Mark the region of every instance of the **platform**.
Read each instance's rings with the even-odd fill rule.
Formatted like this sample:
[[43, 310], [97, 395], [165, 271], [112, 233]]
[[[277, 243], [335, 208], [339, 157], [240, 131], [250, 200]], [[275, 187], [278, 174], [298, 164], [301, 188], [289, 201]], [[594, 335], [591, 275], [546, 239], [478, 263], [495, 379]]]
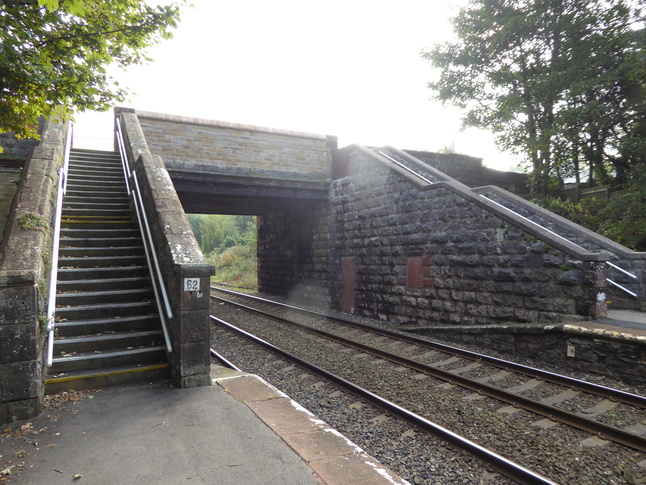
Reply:
[[0, 470], [10, 471], [0, 482], [11, 484], [126, 484], [181, 483], [231, 485], [250, 484], [406, 484], [363, 451], [259, 377], [216, 366], [212, 366], [212, 387], [174, 389], [166, 382], [110, 388], [85, 393], [78, 401], [64, 402], [60, 407], [47, 410], [33, 420], [5, 425], [0, 436]]

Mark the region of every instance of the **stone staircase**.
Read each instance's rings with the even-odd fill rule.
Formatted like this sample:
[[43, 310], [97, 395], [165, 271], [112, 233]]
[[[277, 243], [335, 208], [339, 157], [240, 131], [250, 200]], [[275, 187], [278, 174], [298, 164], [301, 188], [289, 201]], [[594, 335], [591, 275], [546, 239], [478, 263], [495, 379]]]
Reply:
[[63, 203], [59, 257], [55, 325], [54, 358], [46, 379], [46, 393], [54, 393], [66, 389], [80, 389], [167, 377], [169, 372], [162, 331], [139, 228], [131, 213], [130, 204], [118, 153], [71, 149], [67, 191]]

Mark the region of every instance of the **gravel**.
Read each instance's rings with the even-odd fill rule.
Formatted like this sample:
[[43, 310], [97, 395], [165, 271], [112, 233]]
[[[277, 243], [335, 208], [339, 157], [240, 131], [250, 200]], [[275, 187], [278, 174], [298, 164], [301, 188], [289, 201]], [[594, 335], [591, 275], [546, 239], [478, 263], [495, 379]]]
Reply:
[[[281, 347], [404, 406], [425, 417], [559, 483], [595, 484], [646, 484], [646, 455], [611, 442], [601, 446], [586, 447], [581, 444], [591, 435], [564, 425], [536, 426], [547, 424], [543, 418], [524, 411], [500, 412], [506, 405], [491, 399], [472, 399], [472, 393], [390, 363], [353, 351], [344, 351], [336, 344], [321, 346], [316, 337], [281, 327], [275, 323], [268, 325], [262, 318], [213, 302], [213, 313]], [[254, 349], [241, 350], [239, 337], [232, 337], [230, 331], [218, 330], [213, 332], [213, 347], [245, 370], [261, 375], [412, 483], [509, 483], [508, 479], [500, 476], [473, 458], [431, 437], [416, 433], [398, 420], [381, 416], [381, 412], [365, 406], [351, 406], [358, 399], [337, 391], [317, 378], [272, 357], [263, 358], [264, 353]], [[601, 419], [617, 426], [627, 423], [646, 423], [645, 413], [621, 406], [603, 415]], [[560, 403], [563, 409], [579, 410], [592, 408], [600, 399], [582, 395]], [[448, 359], [443, 354], [397, 345], [399, 353], [425, 356], [427, 362], [440, 362]], [[540, 385], [524, 395], [542, 398], [560, 391]], [[509, 388], [529, 379], [512, 374], [499, 381]], [[467, 371], [469, 375], [486, 376], [498, 373], [484, 366]], [[617, 387], [612, 380], [605, 378], [594, 381], [610, 387]], [[444, 368], [461, 368], [465, 362], [453, 361]], [[375, 345], [379, 339], [373, 338], [371, 344]]]

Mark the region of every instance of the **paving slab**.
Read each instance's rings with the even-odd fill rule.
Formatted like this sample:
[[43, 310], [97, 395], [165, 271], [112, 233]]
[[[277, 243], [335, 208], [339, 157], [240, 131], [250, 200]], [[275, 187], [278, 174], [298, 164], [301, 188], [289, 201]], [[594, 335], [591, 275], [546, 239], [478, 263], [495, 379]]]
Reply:
[[[166, 383], [152, 385], [105, 388], [76, 402], [65, 404], [64, 408], [44, 413], [29, 425], [37, 434], [26, 433], [14, 441], [0, 436], [0, 451], [3, 470], [17, 463], [5, 479], [8, 484], [140, 484], [171, 484], [180, 483], [203, 484], [316, 484], [312, 469], [290, 447], [247, 408], [232, 398], [223, 388], [216, 386], [187, 389], [174, 389]], [[22, 427], [30, 423], [13, 423]]]
[[172, 484], [179, 483], [227, 485], [254, 484], [264, 485], [407, 484], [359, 448], [284, 394], [258, 377], [218, 366], [212, 366], [213, 386], [188, 389], [175, 389], [166, 381], [85, 391], [73, 391], [55, 396], [56, 404], [32, 420], [8, 424], [0, 427], [0, 483], [28, 485], [91, 484]]

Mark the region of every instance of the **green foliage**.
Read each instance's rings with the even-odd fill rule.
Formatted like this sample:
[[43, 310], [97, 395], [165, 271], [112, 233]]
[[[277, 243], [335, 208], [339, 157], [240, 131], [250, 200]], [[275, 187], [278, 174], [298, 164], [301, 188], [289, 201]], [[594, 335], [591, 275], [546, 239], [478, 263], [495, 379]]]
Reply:
[[607, 237], [638, 251], [646, 251], [646, 163], [635, 166], [627, 175], [627, 181], [624, 188], [614, 193], [602, 213], [603, 221], [600, 228], [600, 232]]
[[43, 217], [39, 215], [32, 213], [27, 213], [18, 220], [18, 225], [21, 229], [26, 230], [37, 230], [48, 234], [50, 228], [47, 220]]
[[557, 197], [546, 197], [541, 199], [537, 199], [533, 201], [544, 208], [593, 231], [599, 232], [601, 227], [602, 217], [601, 212], [605, 205], [603, 201], [600, 201], [595, 198], [590, 198], [582, 199], [579, 203], [575, 203], [569, 200], [563, 200]]
[[39, 116], [60, 120], [69, 119], [74, 111], [95, 110], [100, 111], [107, 110], [116, 102], [124, 101], [127, 93], [106, 73], [106, 67], [111, 64], [123, 67], [148, 61], [145, 52], [148, 47], [172, 36], [170, 30], [175, 27], [179, 19], [179, 6], [175, 3], [163, 6], [149, 6], [147, 2], [136, 0], [16, 0], [0, 2], [0, 132], [12, 131], [20, 138], [29, 137], [38, 138], [37, 128]]
[[199, 244], [204, 254], [210, 253], [214, 251], [220, 253], [229, 248], [235, 246], [252, 246], [255, 252], [256, 236], [256, 222], [255, 217], [248, 216], [228, 215], [189, 214], [188, 217], [189, 222]]
[[215, 282], [235, 286], [253, 289], [257, 289], [257, 259], [256, 255], [257, 245], [256, 218], [250, 216], [189, 214], [188, 219], [198, 242], [208, 262], [216, 267], [216, 275], [211, 279]]
[[581, 200], [579, 204], [553, 197], [549, 197], [534, 200], [534, 202], [551, 211], [632, 249], [640, 251], [646, 251], [646, 190], [646, 164], [639, 164], [632, 168], [626, 175], [626, 182], [623, 188], [613, 192], [607, 203], [593, 198]]
[[646, 158], [646, 149], [643, 136], [646, 131], [646, 65], [644, 31], [632, 28], [640, 23], [641, 13], [629, 0], [472, 0], [453, 20], [458, 42], [438, 44], [422, 55], [441, 71], [438, 80], [429, 84], [437, 99], [465, 109], [463, 124], [493, 130], [500, 147], [523, 155], [530, 167], [535, 194], [545, 195], [551, 192], [568, 176], [578, 177], [585, 170], [593, 178], [608, 182], [614, 172], [618, 179], [631, 167]]
[[256, 253], [251, 251], [249, 246], [234, 246], [219, 254], [213, 252], [207, 257], [207, 261], [215, 267], [217, 273], [212, 278], [213, 282], [230, 286], [234, 286], [248, 289], [257, 290], [257, 262]]

